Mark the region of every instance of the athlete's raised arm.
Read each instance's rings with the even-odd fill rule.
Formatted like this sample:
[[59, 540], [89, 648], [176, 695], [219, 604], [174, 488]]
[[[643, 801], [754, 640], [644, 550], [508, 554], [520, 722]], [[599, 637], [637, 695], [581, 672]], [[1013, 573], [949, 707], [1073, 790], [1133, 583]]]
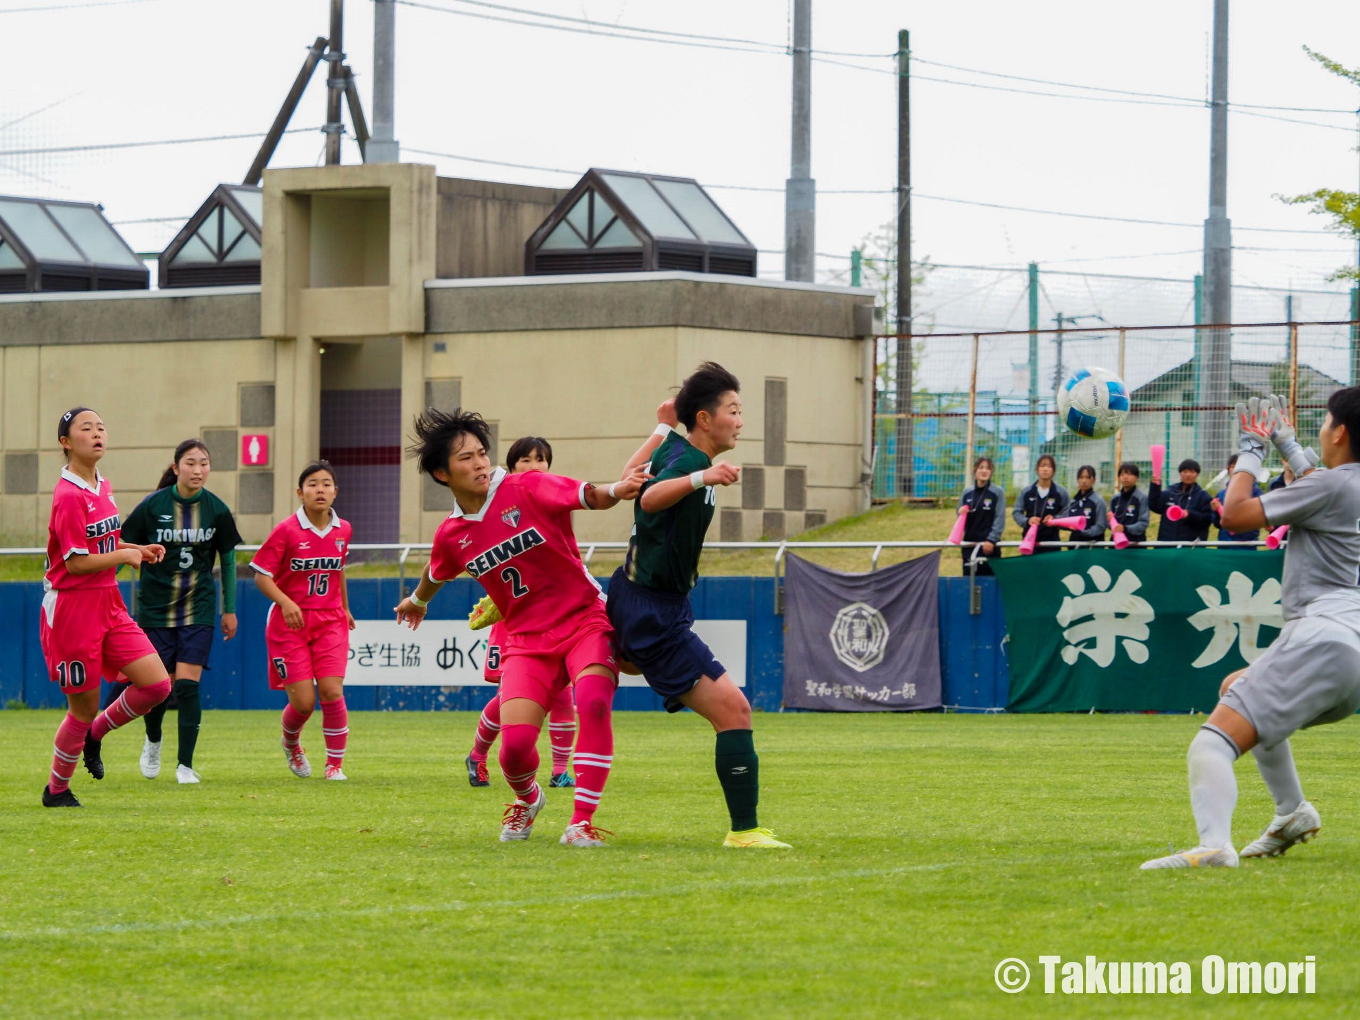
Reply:
[[627, 479], [634, 470], [648, 462], [652, 454], [679, 423], [676, 415], [674, 398], [669, 398], [658, 406], [656, 413], [658, 424], [655, 430], [635, 453], [624, 467], [620, 478]]
[[644, 512], [655, 513], [668, 509], [697, 489], [715, 485], [728, 486], [739, 480], [740, 467], [724, 462], [719, 462], [702, 471], [696, 471], [687, 476], [666, 479], [655, 482], [640, 497], [639, 504]]
[[610, 509], [620, 501], [635, 499], [645, 483], [654, 477], [641, 466], [633, 468], [619, 481], [602, 488], [593, 485], [586, 489], [584, 499], [589, 509], [596, 510]]

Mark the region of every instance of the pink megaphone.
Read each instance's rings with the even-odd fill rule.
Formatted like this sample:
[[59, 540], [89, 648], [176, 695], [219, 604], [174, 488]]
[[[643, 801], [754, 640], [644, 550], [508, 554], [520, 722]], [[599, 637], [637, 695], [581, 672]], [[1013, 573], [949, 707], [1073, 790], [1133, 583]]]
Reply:
[[1049, 526], [1059, 528], [1073, 530], [1083, 530], [1089, 526], [1088, 522], [1084, 516], [1070, 516], [1072, 517], [1055, 518], [1051, 521]]
[[1116, 549], [1124, 549], [1130, 544], [1130, 540], [1125, 532], [1115, 532], [1113, 540]]
[[967, 515], [969, 511], [969, 507], [963, 506], [948, 537], [948, 542], [955, 545], [960, 545], [963, 538]]
[[1268, 549], [1274, 550], [1279, 548], [1289, 529], [1289, 525], [1282, 525], [1271, 532], [1266, 540], [1266, 545]]
[[1039, 525], [1036, 524], [1030, 526], [1020, 544], [1019, 549], [1021, 555], [1032, 555], [1036, 547]]
[[1150, 447], [1150, 455], [1152, 466], [1152, 476], [1155, 478], [1161, 478], [1166, 455], [1166, 444], [1152, 444]]
[[1167, 508], [1165, 515], [1168, 520], [1173, 521], [1179, 521], [1187, 516], [1186, 510], [1178, 505], [1173, 504]]

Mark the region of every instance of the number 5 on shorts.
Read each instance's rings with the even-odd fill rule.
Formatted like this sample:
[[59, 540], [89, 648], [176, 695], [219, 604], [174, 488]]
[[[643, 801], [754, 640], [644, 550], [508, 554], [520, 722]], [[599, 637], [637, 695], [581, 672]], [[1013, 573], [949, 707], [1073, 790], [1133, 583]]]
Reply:
[[286, 661], [281, 657], [276, 657], [271, 660], [275, 670], [280, 680], [286, 680], [287, 676], [287, 672]]

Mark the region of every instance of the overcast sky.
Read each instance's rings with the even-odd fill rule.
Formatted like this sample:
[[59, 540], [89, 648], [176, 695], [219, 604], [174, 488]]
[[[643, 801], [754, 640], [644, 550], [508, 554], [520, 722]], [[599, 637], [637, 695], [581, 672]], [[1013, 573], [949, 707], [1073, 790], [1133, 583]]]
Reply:
[[[893, 218], [896, 159], [896, 84], [891, 57], [899, 28], [912, 31], [914, 255], [947, 264], [1022, 266], [1033, 259], [1051, 268], [1189, 279], [1200, 267], [1201, 222], [1207, 213], [1210, 0], [1153, 0], [1137, 5], [1082, 2], [813, 2], [813, 172], [818, 184], [818, 279], [846, 267], [849, 250]], [[436, 163], [442, 175], [568, 186], [590, 165], [699, 178], [760, 250], [760, 275], [782, 277], [783, 195], [715, 187], [781, 188], [789, 172], [791, 0], [575, 0], [505, 0], [500, 8], [461, 0], [398, 6], [397, 132], [405, 159]], [[217, 182], [240, 180], [258, 147], [258, 138], [150, 147], [19, 154], [29, 150], [265, 132], [314, 37], [328, 32], [328, 0], [86, 0], [0, 0], [0, 192], [99, 201], [135, 248], [158, 251]], [[1308, 110], [1238, 110], [1230, 118], [1229, 212], [1234, 226], [1236, 284], [1336, 289], [1324, 275], [1355, 258], [1352, 244], [1326, 232], [1322, 221], [1273, 197], [1325, 186], [1356, 188], [1360, 172], [1355, 116], [1360, 90], [1320, 70], [1302, 51], [1307, 44], [1352, 67], [1360, 65], [1360, 5], [1351, 0], [1286, 4], [1237, 0], [1231, 23], [1231, 101]], [[373, 6], [368, 0], [348, 0], [344, 48], [370, 104]], [[644, 41], [630, 27], [750, 40], [725, 50]], [[319, 163], [323, 136], [309, 132], [286, 137], [273, 166]], [[323, 68], [292, 124], [313, 129], [324, 121]], [[968, 202], [1192, 225], [1157, 226], [990, 208]], [[1022, 81], [1018, 78], [1187, 98], [1189, 103]], [[564, 170], [560, 173], [451, 159], [453, 155]], [[550, 22], [504, 8], [538, 11], [598, 23]], [[345, 161], [358, 161], [357, 148], [347, 139]]]

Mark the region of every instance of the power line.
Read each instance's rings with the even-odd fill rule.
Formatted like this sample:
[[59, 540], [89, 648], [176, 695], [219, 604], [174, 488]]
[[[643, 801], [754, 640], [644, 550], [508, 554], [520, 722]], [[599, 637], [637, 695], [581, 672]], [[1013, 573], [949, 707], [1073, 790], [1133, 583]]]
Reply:
[[51, 11], [83, 9], [105, 7], [110, 7], [151, 2], [159, 2], [159, 0], [89, 0], [89, 2], [83, 2], [54, 5], [47, 5], [13, 8], [0, 8], [0, 15], [26, 13], [45, 13]]
[[[137, 141], [38, 148], [0, 150], [0, 157], [6, 156], [69, 153], [190, 144], [224, 141], [262, 138], [266, 132], [254, 132], [249, 133], [143, 141]], [[284, 134], [294, 134], [321, 131], [319, 127], [293, 128], [285, 130]]]

